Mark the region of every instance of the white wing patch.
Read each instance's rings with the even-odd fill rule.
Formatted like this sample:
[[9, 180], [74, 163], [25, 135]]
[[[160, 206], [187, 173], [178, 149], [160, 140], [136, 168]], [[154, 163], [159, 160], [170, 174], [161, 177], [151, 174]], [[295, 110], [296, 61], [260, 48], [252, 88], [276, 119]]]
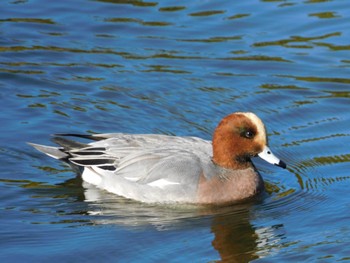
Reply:
[[177, 185], [181, 183], [176, 182], [172, 182], [168, 180], [164, 179], [160, 179], [155, 181], [154, 181], [148, 184], [149, 186], [156, 187], [163, 189], [165, 187], [169, 185]]
[[84, 168], [82, 175], [83, 180], [91, 184], [95, 185], [99, 185], [101, 182], [102, 181], [101, 176], [99, 176], [96, 172], [89, 168]]
[[132, 181], [134, 182], [140, 179], [136, 177], [123, 177], [126, 179], [130, 181]]

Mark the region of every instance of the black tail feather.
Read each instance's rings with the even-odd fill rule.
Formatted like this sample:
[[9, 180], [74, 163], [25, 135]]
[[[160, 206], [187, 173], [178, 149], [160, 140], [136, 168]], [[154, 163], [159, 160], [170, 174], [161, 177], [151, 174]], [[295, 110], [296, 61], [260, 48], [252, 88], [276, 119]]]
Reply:
[[99, 137], [97, 136], [86, 134], [79, 134], [67, 133], [65, 134], [55, 134], [52, 136], [59, 137], [75, 137], [87, 139], [97, 141], [104, 139], [104, 138]]
[[65, 151], [69, 151], [71, 150], [83, 148], [88, 147], [88, 144], [84, 144], [79, 142], [67, 139], [62, 137], [58, 137], [56, 136], [51, 139], [53, 142], [63, 147]]

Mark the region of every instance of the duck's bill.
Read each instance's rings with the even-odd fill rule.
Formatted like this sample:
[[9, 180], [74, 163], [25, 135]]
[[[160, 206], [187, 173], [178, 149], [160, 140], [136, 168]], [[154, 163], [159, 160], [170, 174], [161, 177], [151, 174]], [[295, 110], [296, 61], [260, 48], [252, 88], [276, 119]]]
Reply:
[[270, 147], [265, 146], [265, 147], [262, 152], [258, 154], [258, 156], [269, 163], [273, 164], [274, 165], [278, 166], [285, 169], [287, 167], [286, 163], [285, 163], [281, 160], [275, 156], [269, 148]]

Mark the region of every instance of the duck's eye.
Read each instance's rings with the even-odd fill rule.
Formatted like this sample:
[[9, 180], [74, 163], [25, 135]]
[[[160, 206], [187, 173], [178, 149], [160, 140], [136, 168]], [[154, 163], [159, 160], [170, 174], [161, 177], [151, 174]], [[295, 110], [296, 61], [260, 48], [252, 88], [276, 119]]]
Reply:
[[247, 131], [245, 134], [245, 137], [248, 138], [252, 138], [253, 137], [253, 133], [251, 131]]
[[243, 137], [247, 138], [248, 139], [252, 139], [254, 137], [254, 133], [253, 132], [249, 130], [246, 130], [242, 132], [241, 135]]

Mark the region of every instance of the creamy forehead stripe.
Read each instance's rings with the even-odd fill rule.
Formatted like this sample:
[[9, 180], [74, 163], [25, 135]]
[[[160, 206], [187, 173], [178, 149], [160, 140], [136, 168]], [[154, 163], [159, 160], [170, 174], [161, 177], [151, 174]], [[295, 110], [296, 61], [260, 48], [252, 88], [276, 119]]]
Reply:
[[266, 130], [264, 125], [260, 118], [255, 115], [254, 113], [246, 112], [239, 112], [239, 114], [241, 114], [247, 117], [248, 118], [256, 125], [258, 133], [257, 132], [257, 136], [256, 134], [258, 140], [264, 142], [262, 143], [266, 144]]

